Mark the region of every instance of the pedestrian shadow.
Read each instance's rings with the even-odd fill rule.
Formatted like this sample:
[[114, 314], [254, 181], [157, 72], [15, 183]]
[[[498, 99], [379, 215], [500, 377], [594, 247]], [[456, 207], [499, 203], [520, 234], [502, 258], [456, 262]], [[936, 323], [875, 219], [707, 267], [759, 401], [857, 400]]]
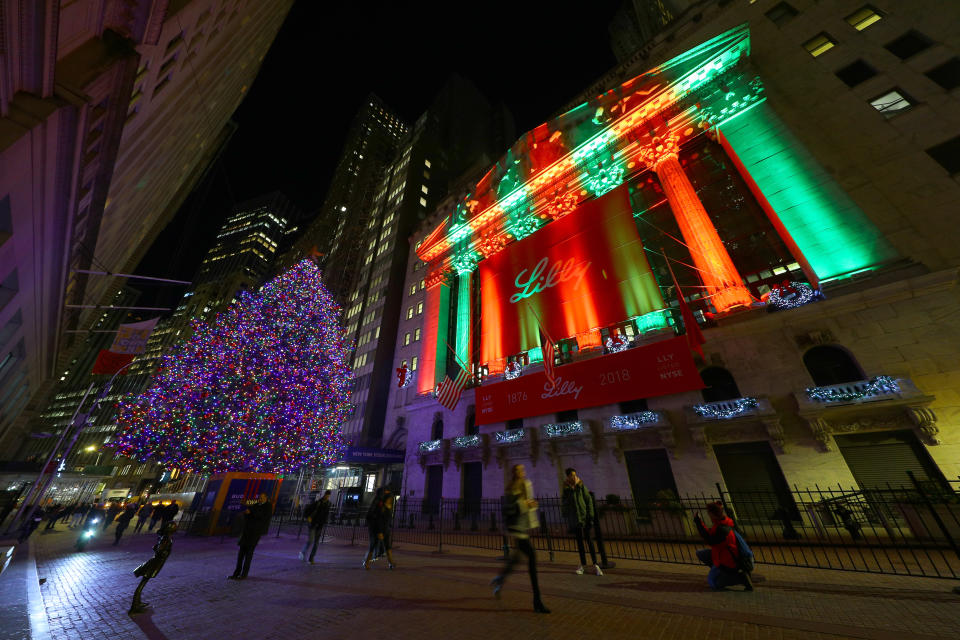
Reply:
[[[529, 608], [509, 608], [488, 597], [469, 597], [433, 599], [427, 598], [402, 598], [359, 591], [353, 594], [340, 594], [319, 599], [309, 598], [283, 598], [272, 600], [276, 604], [302, 609], [324, 610], [377, 609], [411, 609], [474, 613], [481, 612], [528, 612]], [[329, 595], [329, 585], [268, 577], [261, 577], [254, 582], [264, 582], [291, 586], [301, 589], [308, 589]], [[496, 606], [465, 606], [472, 603], [480, 604], [493, 602]]]
[[634, 580], [636, 581], [614, 582], [604, 582], [598, 583], [599, 588], [610, 589], [621, 588], [647, 592], [682, 593], [691, 593], [704, 592], [708, 591], [706, 585], [701, 583], [674, 581], [650, 581]]
[[147, 636], [148, 640], [171, 640], [155, 624], [152, 619], [153, 615], [152, 611], [130, 615], [131, 620], [140, 628], [143, 633]]

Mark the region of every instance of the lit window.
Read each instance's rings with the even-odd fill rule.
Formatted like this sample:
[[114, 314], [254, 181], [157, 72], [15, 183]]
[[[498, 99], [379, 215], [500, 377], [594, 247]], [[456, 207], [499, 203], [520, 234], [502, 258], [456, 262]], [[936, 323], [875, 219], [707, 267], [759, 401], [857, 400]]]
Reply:
[[417, 286], [416, 284], [412, 284], [410, 288], [410, 295], [415, 295], [417, 291]]
[[787, 2], [781, 2], [775, 6], [766, 12], [765, 11], [765, 16], [770, 20], [779, 26], [787, 22], [797, 15], [798, 11]]
[[424, 198], [422, 196], [419, 200], [421, 206], [426, 207], [427, 205], [427, 200]]
[[891, 117], [908, 109], [914, 104], [912, 100], [905, 95], [900, 89], [893, 89], [871, 100], [869, 103], [886, 117]]
[[427, 159], [424, 160], [424, 164], [428, 170], [432, 166], [429, 160]]
[[429, 193], [428, 188], [426, 185], [422, 185], [421, 188], [421, 190], [423, 194], [427, 194]]
[[960, 135], [926, 150], [926, 153], [952, 175], [960, 173]]
[[423, 302], [419, 302], [417, 305], [417, 313], [418, 315], [423, 313]]
[[411, 340], [411, 335], [408, 331], [404, 336], [403, 345], [406, 346], [410, 344]]
[[411, 307], [408, 307], [407, 312], [406, 318], [408, 319], [412, 319], [414, 312], [412, 305]]
[[411, 360], [411, 371], [415, 371], [417, 370], [418, 362], [418, 358], [417, 356], [413, 356]]
[[867, 5], [845, 18], [846, 22], [859, 31], [863, 30], [882, 19], [883, 14], [870, 5]]
[[419, 284], [419, 289], [422, 290], [425, 288], [425, 280], [423, 279], [422, 278]]
[[420, 328], [416, 328], [414, 332], [414, 338], [413, 336], [414, 341], [419, 341], [421, 336], [421, 330]]
[[803, 44], [804, 48], [812, 57], [817, 57], [836, 46], [836, 41], [832, 39], [830, 35], [825, 32], [823, 32]]

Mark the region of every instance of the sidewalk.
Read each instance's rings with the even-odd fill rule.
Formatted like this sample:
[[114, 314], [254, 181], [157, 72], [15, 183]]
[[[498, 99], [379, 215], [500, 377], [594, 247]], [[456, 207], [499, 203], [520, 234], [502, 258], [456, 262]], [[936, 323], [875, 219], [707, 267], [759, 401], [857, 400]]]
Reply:
[[336, 539], [320, 547], [316, 566], [297, 561], [298, 542], [291, 536], [265, 537], [256, 551], [248, 581], [226, 581], [233, 568], [237, 548], [231, 539], [176, 537], [172, 554], [159, 577], [149, 582], [143, 598], [153, 605], [153, 612], [131, 618], [125, 613], [137, 581], [131, 570], [151, 555], [152, 535], [143, 534], [124, 539], [119, 547], [111, 547], [112, 531], [82, 553], [72, 552], [73, 532], [33, 536], [39, 578], [48, 580], [40, 587], [52, 638], [182, 640], [241, 638], [253, 640], [322, 636], [326, 638], [380, 637], [397, 638], [553, 638], [576, 636], [607, 638], [723, 638], [915, 638], [955, 638], [960, 624], [960, 597], [950, 594], [951, 581], [778, 567], [758, 567], [766, 579], [753, 593], [735, 591], [712, 593], [705, 587], [705, 569], [692, 566], [622, 561], [604, 577], [574, 575], [574, 554], [558, 554], [555, 563], [546, 562], [547, 554], [539, 555], [541, 584], [551, 615], [532, 614], [529, 582], [524, 571], [510, 577], [501, 600], [493, 599], [488, 584], [499, 567], [499, 558], [491, 552], [455, 548], [441, 555], [410, 544], [396, 545], [397, 571], [388, 571], [384, 562], [373, 563], [370, 572], [359, 568], [364, 549]]

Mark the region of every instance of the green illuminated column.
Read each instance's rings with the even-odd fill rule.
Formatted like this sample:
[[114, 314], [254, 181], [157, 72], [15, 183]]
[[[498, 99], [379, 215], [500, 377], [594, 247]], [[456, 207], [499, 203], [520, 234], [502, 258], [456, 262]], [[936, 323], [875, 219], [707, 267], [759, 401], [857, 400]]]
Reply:
[[720, 141], [755, 192], [776, 227], [781, 228], [787, 244], [803, 254], [797, 258], [803, 266], [804, 259], [820, 281], [838, 278], [874, 267], [897, 258], [897, 253], [879, 230], [844, 190], [791, 132], [767, 103], [762, 102], [719, 124]]
[[471, 287], [472, 273], [468, 271], [461, 271], [458, 275], [458, 285], [456, 319], [456, 343], [455, 348], [458, 359], [462, 365], [470, 366], [471, 354], [470, 344], [472, 321]]

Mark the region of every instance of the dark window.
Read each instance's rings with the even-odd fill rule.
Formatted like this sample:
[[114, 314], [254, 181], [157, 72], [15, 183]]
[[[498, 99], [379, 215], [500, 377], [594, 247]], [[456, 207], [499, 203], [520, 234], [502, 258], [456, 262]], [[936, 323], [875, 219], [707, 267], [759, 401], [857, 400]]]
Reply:
[[441, 413], [437, 413], [434, 417], [431, 430], [431, 440], [437, 440], [443, 438], [443, 419]]
[[507, 421], [506, 426], [508, 430], [520, 428], [523, 428], [523, 418], [518, 418]]
[[932, 43], [927, 37], [917, 31], [911, 30], [886, 45], [885, 48], [903, 61], [930, 47]]
[[856, 60], [856, 61], [836, 71], [837, 77], [843, 81], [848, 87], [853, 87], [877, 75], [876, 70], [868, 64], [862, 60]]
[[642, 398], [627, 401], [619, 403], [619, 407], [621, 414], [626, 414], [639, 412], [648, 410], [648, 406], [647, 399]]
[[954, 57], [942, 64], [926, 72], [926, 75], [944, 89], [950, 90], [960, 86], [960, 58]]
[[714, 402], [735, 399], [742, 397], [734, 378], [730, 372], [723, 368], [719, 367], [711, 367], [701, 371], [700, 375], [706, 387], [702, 391], [702, 395], [705, 402]]
[[926, 153], [937, 162], [952, 175], [960, 172], [960, 136], [958, 136], [926, 150]]
[[466, 435], [474, 435], [480, 432], [475, 419], [475, 405], [469, 405], [465, 422], [465, 431]]
[[899, 88], [893, 88], [870, 100], [870, 104], [878, 111], [888, 118], [892, 117], [907, 110], [917, 102]]
[[803, 357], [804, 364], [811, 376], [816, 386], [826, 386], [863, 380], [865, 376], [856, 362], [847, 351], [839, 347], [825, 345], [814, 347], [806, 352]]
[[798, 11], [787, 2], [781, 2], [765, 13], [766, 17], [779, 26], [787, 22], [797, 15], [798, 15]]
[[8, 275], [0, 284], [0, 309], [3, 309], [13, 298], [19, 291], [19, 283], [17, 270], [13, 269]]
[[746, 522], [769, 523], [772, 513], [782, 509], [793, 519], [799, 519], [797, 508], [776, 456], [769, 443], [764, 441], [713, 445], [715, 456], [731, 500], [734, 519]]
[[12, 218], [10, 200], [9, 196], [0, 197], [0, 247], [12, 236]]
[[575, 409], [573, 410], [563, 411], [556, 413], [556, 419], [558, 423], [568, 422], [572, 422], [578, 420], [578, 413]]

